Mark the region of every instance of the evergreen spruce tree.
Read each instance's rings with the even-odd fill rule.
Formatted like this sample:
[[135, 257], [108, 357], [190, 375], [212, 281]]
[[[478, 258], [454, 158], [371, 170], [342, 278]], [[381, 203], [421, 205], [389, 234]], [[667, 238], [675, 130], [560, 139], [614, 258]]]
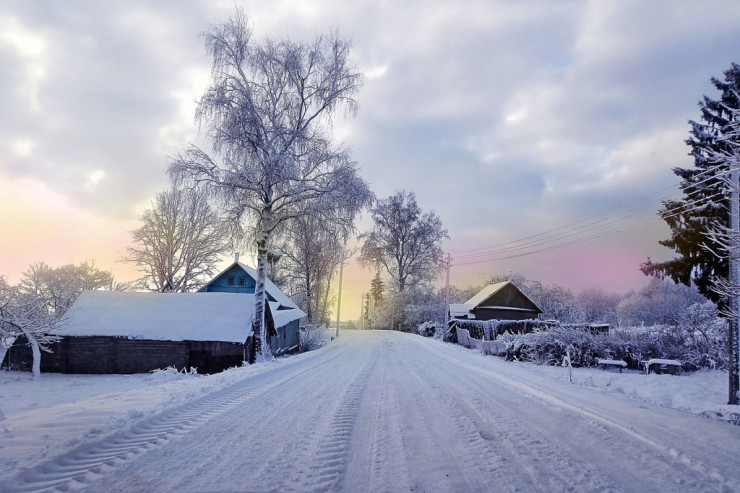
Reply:
[[371, 323], [370, 308], [370, 293], [365, 293], [363, 296], [363, 317], [364, 321], [363, 326], [367, 329], [372, 329]]
[[382, 306], [384, 301], [383, 293], [385, 289], [384, 283], [380, 275], [380, 271], [378, 271], [374, 277], [371, 282], [371, 288], [370, 292], [373, 300], [374, 307], [378, 308]]
[[703, 295], [721, 304], [725, 301], [712, 289], [719, 280], [728, 277], [728, 260], [714, 253], [725, 251], [709, 234], [713, 227], [729, 225], [728, 194], [719, 175], [727, 171], [727, 163], [716, 156], [727, 150], [726, 136], [732, 117], [732, 110], [740, 108], [740, 66], [734, 63], [724, 74], [724, 81], [712, 77], [711, 82], [721, 93], [720, 99], [715, 100], [705, 96], [699, 103], [701, 122], [691, 121], [690, 138], [685, 141], [691, 148], [690, 154], [694, 159], [694, 168], [674, 168], [674, 173], [682, 179], [681, 186], [684, 196], [682, 200], [666, 200], [659, 214], [671, 228], [671, 238], [659, 242], [663, 245], [674, 250], [679, 256], [664, 262], [654, 263], [649, 259], [640, 267], [643, 273], [663, 278], [668, 277], [675, 281], [688, 285], [694, 284]]

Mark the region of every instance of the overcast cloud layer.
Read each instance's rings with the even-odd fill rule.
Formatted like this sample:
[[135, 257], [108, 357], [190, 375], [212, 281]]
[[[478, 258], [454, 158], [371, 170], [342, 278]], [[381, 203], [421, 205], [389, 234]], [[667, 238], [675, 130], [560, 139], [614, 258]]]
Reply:
[[[353, 60], [366, 75], [358, 118], [337, 125], [376, 194], [382, 198], [400, 189], [413, 190], [422, 208], [438, 213], [452, 237], [444, 246], [453, 256], [453, 282], [461, 287], [496, 273], [514, 271], [579, 290], [594, 285], [613, 291], [637, 287], [644, 280], [636, 267], [649, 256], [662, 260], [672, 253], [657, 244], [669, 231], [656, 217], [658, 192], [678, 183], [670, 167], [692, 165], [683, 142], [688, 135], [687, 120], [699, 118], [697, 103], [703, 94], [717, 96], [709, 80], [740, 60], [740, 4], [726, 1], [480, 1], [336, 2], [236, 2], [250, 15], [256, 36], [286, 36], [309, 40], [319, 31], [335, 28], [354, 40]], [[199, 33], [230, 15], [234, 2], [186, 1], [21, 1], [0, 3], [0, 235], [0, 273], [15, 279], [33, 262], [44, 260], [53, 266], [92, 258], [124, 279], [132, 274], [117, 262], [144, 207], [167, 182], [164, 171], [168, 157], [197, 136], [193, 120], [194, 105], [208, 82], [209, 66]], [[632, 218], [596, 232], [601, 238], [538, 254], [497, 261], [470, 251], [548, 231], [599, 213], [612, 218], [618, 206], [633, 207]], [[349, 271], [349, 291], [365, 291], [371, 274]]]

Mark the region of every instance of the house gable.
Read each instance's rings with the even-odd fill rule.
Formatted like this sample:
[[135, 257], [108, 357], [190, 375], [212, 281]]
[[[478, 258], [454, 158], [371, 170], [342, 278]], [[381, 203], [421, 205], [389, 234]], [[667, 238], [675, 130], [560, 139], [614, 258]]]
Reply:
[[[205, 286], [198, 291], [203, 292], [222, 292], [239, 293], [254, 294], [256, 286], [256, 279], [249, 274], [239, 263], [235, 263], [218, 275]], [[271, 297], [268, 292], [268, 299]]]
[[541, 313], [541, 309], [514, 285], [508, 281], [492, 294], [477, 304], [474, 308], [486, 308], [491, 307], [513, 309], [519, 309]]
[[[258, 276], [257, 270], [250, 267], [243, 263], [237, 261], [200, 289], [199, 292], [228, 292], [254, 294], [256, 287], [256, 280]], [[295, 309], [299, 307], [268, 278], [265, 278], [265, 289], [266, 297], [269, 302], [278, 302], [285, 309]]]
[[450, 305], [450, 316], [459, 319], [467, 319], [490, 320], [494, 319], [511, 320], [535, 319], [542, 311], [536, 304], [512, 283], [507, 281], [488, 285], [464, 304]]

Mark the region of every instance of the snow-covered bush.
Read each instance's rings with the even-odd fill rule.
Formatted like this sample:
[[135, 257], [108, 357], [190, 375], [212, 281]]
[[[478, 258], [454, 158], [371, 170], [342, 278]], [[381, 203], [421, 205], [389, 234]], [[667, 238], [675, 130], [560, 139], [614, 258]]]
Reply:
[[299, 335], [299, 352], [304, 352], [318, 349], [326, 344], [326, 325], [318, 325], [308, 324], [300, 328]]
[[680, 321], [679, 314], [693, 305], [708, 302], [695, 288], [676, 283], [669, 279], [652, 278], [647, 286], [638, 293], [632, 293], [621, 300], [617, 308], [617, 315], [622, 326], [657, 325], [677, 325]]
[[700, 303], [679, 311], [675, 316], [681, 322], [674, 325], [660, 325], [611, 329], [609, 333], [600, 334], [591, 332], [584, 326], [571, 325], [555, 326], [546, 330], [539, 330], [526, 334], [512, 334], [507, 332], [496, 339], [507, 344], [507, 359], [532, 361], [541, 364], [560, 364], [568, 353], [573, 366], [593, 366], [598, 358], [625, 360], [631, 369], [642, 369], [642, 362], [652, 358], [675, 359], [681, 361], [685, 370], [708, 369], [723, 369], [727, 367], [726, 330], [726, 321], [717, 317], [713, 304]]
[[420, 324], [430, 321], [442, 323], [444, 316], [444, 300], [439, 299], [431, 286], [414, 286], [401, 293], [396, 294], [394, 302], [389, 305], [395, 308], [395, 319], [396, 329], [407, 332], [415, 332]]
[[436, 323], [428, 321], [419, 325], [417, 329], [419, 335], [426, 337], [434, 337], [437, 332]]
[[528, 334], [518, 335], [505, 334], [499, 339], [507, 342], [507, 358], [531, 361], [541, 364], [548, 364], [552, 365], [561, 363], [566, 355], [570, 354], [570, 361], [573, 366], [593, 366], [597, 358], [601, 357], [604, 349], [604, 344], [598, 340], [600, 336], [594, 335], [586, 330], [564, 326], [545, 330], [538, 330]]

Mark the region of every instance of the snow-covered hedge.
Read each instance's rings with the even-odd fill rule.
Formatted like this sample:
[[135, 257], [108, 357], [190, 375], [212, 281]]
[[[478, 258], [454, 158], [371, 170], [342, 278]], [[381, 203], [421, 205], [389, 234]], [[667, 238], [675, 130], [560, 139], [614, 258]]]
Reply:
[[625, 360], [631, 369], [641, 369], [641, 362], [653, 358], [677, 359], [683, 362], [685, 370], [695, 370], [700, 368], [723, 369], [727, 367], [727, 354], [725, 342], [724, 322], [719, 320], [700, 331], [688, 327], [670, 326], [659, 326], [617, 329], [613, 329], [607, 334], [595, 334], [587, 330], [571, 326], [553, 327], [547, 330], [540, 330], [527, 334], [503, 334], [497, 340], [505, 342], [507, 346], [507, 358], [531, 361], [543, 364], [560, 364], [569, 352], [571, 361], [574, 366], [594, 366], [598, 358]]
[[523, 320], [519, 321], [505, 320], [489, 320], [485, 321], [477, 320], [455, 320], [457, 326], [468, 330], [471, 336], [477, 339], [488, 340], [493, 340], [498, 336], [505, 333], [520, 334], [529, 333], [538, 329], [545, 329], [552, 326], [552, 323], [536, 320]]
[[578, 324], [563, 324], [556, 321], [526, 320], [489, 320], [485, 321], [477, 320], [456, 320], [455, 322], [459, 327], [467, 329], [474, 338], [485, 340], [494, 340], [498, 337], [506, 333], [513, 334], [526, 334], [541, 330], [546, 330], [555, 327], [562, 327], [586, 331], [596, 332], [609, 326], [605, 324], [580, 323]]

